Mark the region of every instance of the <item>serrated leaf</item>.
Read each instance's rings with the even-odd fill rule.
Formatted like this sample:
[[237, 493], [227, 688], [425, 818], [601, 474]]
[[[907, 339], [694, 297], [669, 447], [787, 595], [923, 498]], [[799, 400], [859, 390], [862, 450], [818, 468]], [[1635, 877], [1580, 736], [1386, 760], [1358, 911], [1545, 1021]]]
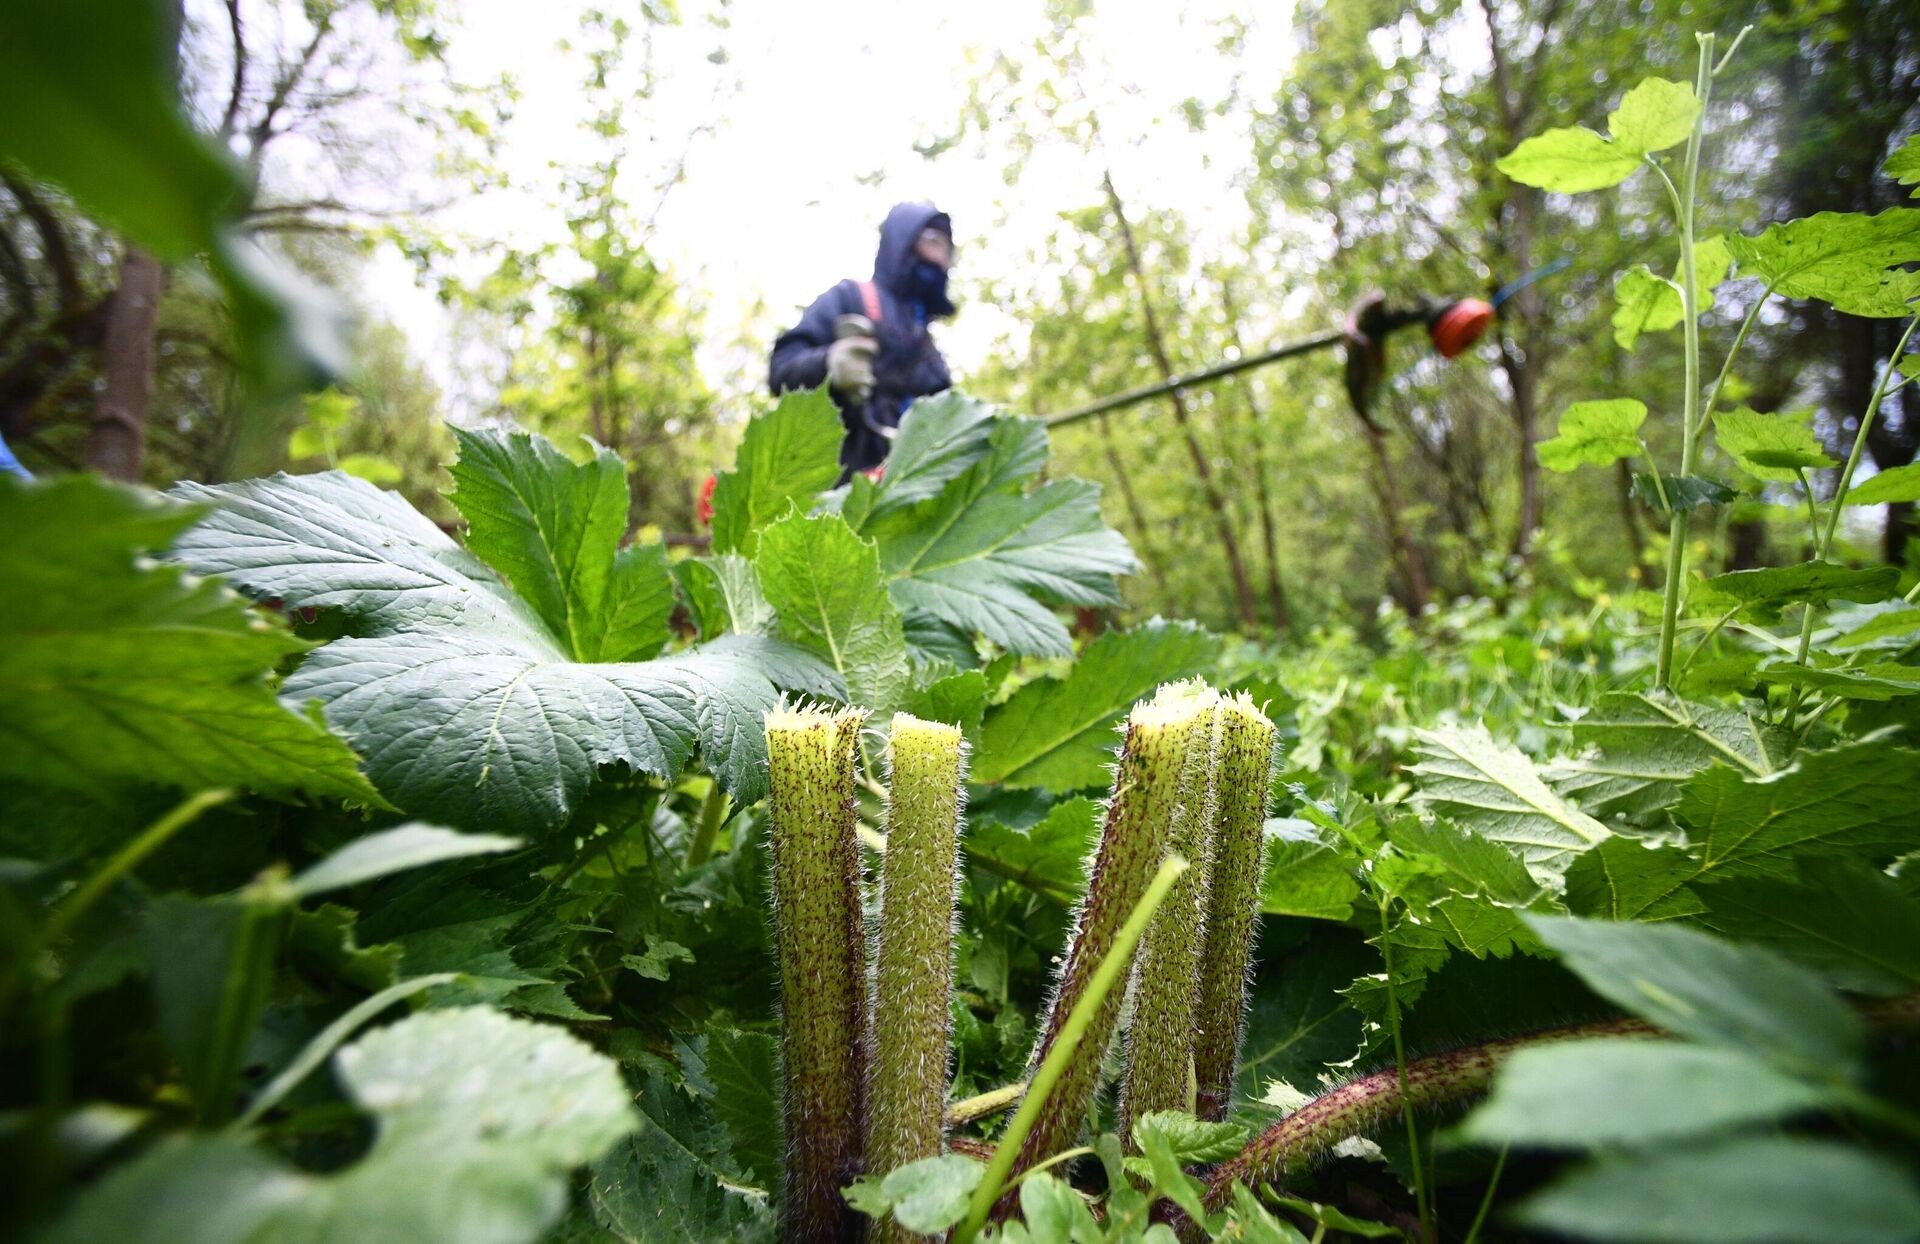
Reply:
[[1549, 878], [1564, 871], [1574, 856], [1609, 837], [1606, 827], [1555, 793], [1542, 779], [1533, 762], [1512, 746], [1495, 742], [1482, 726], [1417, 731], [1419, 762], [1408, 770], [1420, 778], [1418, 797], [1484, 837], [1518, 850], [1536, 878]]
[[1248, 1130], [1244, 1125], [1230, 1122], [1205, 1122], [1190, 1114], [1173, 1111], [1149, 1113], [1134, 1121], [1133, 1133], [1136, 1143], [1144, 1147], [1149, 1136], [1163, 1146], [1179, 1166], [1219, 1162], [1237, 1153], [1248, 1140]]
[[[597, 1219], [623, 1241], [652, 1244], [692, 1240], [772, 1240], [775, 1225], [769, 1197], [761, 1190], [742, 1186], [727, 1154], [725, 1129], [715, 1117], [712, 1103], [703, 1095], [675, 1087], [663, 1070], [651, 1069], [634, 1099], [643, 1126], [594, 1165], [587, 1195]], [[762, 1108], [777, 1116], [777, 1103], [768, 1100]]]
[[1729, 1138], [1712, 1146], [1607, 1159], [1581, 1166], [1518, 1204], [1512, 1217], [1522, 1225], [1589, 1240], [1639, 1244], [1780, 1244], [1784, 1241], [1845, 1240], [1852, 1244], [1907, 1244], [1920, 1217], [1920, 1197], [1908, 1172], [1898, 1163], [1837, 1141], [1774, 1137]]
[[1073, 902], [1085, 888], [1084, 868], [1099, 827], [1100, 808], [1092, 799], [1077, 797], [1057, 802], [1040, 822], [1023, 831], [989, 820], [971, 826], [961, 842], [968, 859], [977, 867], [1020, 882], [1059, 901]]
[[1106, 525], [1099, 511], [1099, 485], [1076, 479], [1049, 481], [1030, 491], [981, 491], [996, 460], [989, 458], [950, 483], [937, 497], [882, 517], [861, 529], [878, 541], [883, 568], [890, 579], [893, 598], [905, 612], [921, 611], [970, 633], [977, 632], [1010, 651], [1030, 655], [1065, 656], [1072, 650], [1067, 630], [1045, 602], [1087, 606], [1118, 603], [1116, 576], [1136, 570], [1138, 565], [1124, 537]]
[[1730, 411], [1723, 411], [1713, 416], [1718, 445], [1745, 471], [1759, 479], [1787, 482], [1798, 479], [1801, 471], [1828, 468], [1836, 465], [1805, 423], [1789, 416], [1764, 415], [1743, 407]]
[[841, 471], [838, 456], [845, 430], [824, 385], [821, 389], [787, 392], [779, 398], [773, 410], [750, 420], [732, 470], [719, 472], [713, 492], [712, 548], [715, 553], [738, 553], [751, 558], [756, 549], [758, 529], [782, 517], [797, 504], [804, 513], [818, 493], [832, 486]]
[[1358, 976], [1379, 966], [1379, 955], [1350, 929], [1324, 925], [1314, 926], [1298, 950], [1275, 962], [1271, 950], [1257, 969], [1250, 991], [1245, 1043], [1236, 1077], [1236, 1101], [1259, 1098], [1268, 1084], [1276, 1080], [1309, 1090], [1324, 1067], [1346, 1061], [1360, 1045], [1362, 1015], [1346, 1002], [1340, 991]]
[[1066, 676], [1031, 681], [989, 712], [982, 724], [980, 746], [971, 763], [971, 778], [975, 783], [1044, 788], [1065, 793], [1105, 784], [1117, 738], [1113, 729], [1130, 706], [1162, 683], [1201, 674], [1219, 657], [1220, 639], [1193, 624], [1153, 620], [1129, 631], [1107, 633], [1089, 644]]
[[523, 845], [520, 839], [488, 834], [463, 834], [437, 826], [414, 822], [371, 834], [345, 845], [293, 877], [289, 883], [294, 896], [300, 899], [429, 864], [481, 854], [509, 851]]
[[1724, 762], [1758, 778], [1785, 766], [1794, 746], [1791, 734], [1769, 725], [1753, 711], [1690, 702], [1666, 693], [1609, 693], [1569, 726], [1573, 742], [1582, 750], [1578, 756], [1553, 762], [1546, 774], [1557, 789], [1591, 812], [1643, 817], [1668, 806], [1678, 797], [1679, 785], [1701, 769]]
[[1791, 767], [1763, 779], [1746, 779], [1729, 768], [1717, 767], [1695, 775], [1684, 785], [1673, 815], [1686, 827], [1703, 870], [1724, 875], [1789, 875], [1793, 856], [1844, 853], [1883, 863], [1920, 846], [1920, 825], [1909, 813], [1913, 790], [1920, 789], [1920, 752], [1898, 747], [1886, 739], [1869, 739], [1799, 756]]
[[1920, 261], [1920, 208], [1889, 208], [1877, 215], [1825, 212], [1771, 226], [1758, 236], [1730, 235], [1728, 245], [1744, 274], [1764, 279], [1770, 289], [1789, 298], [1821, 300], [1844, 312], [1869, 317], [1912, 315], [1911, 299], [1920, 294], [1920, 278], [1895, 266]]
[[1719, 481], [1699, 476], [1675, 476], [1661, 473], [1659, 487], [1655, 486], [1653, 474], [1645, 472], [1635, 472], [1632, 477], [1631, 496], [1658, 513], [1688, 512], [1702, 507], [1723, 505], [1735, 500], [1738, 494]]
[[751, 561], [737, 554], [719, 554], [707, 559], [692, 559], [679, 563], [675, 569], [693, 608], [702, 639], [712, 639], [727, 633], [770, 636], [777, 630], [777, 616], [763, 594]]
[[1889, 640], [1899, 640], [1920, 631], [1920, 608], [1900, 603], [1873, 615], [1865, 622], [1846, 631], [1833, 641], [1832, 647], [1840, 649], [1863, 648]]
[[562, 1031], [477, 1008], [423, 1013], [370, 1033], [335, 1056], [335, 1070], [350, 1099], [375, 1118], [374, 1143], [360, 1159], [332, 1174], [308, 1174], [265, 1151], [221, 1136], [166, 1143], [111, 1173], [78, 1202], [50, 1237], [60, 1241], [122, 1240], [132, 1244], [192, 1239], [201, 1244], [280, 1244], [319, 1239], [353, 1240], [362, 1244], [463, 1244], [474, 1239], [529, 1244], [559, 1218], [567, 1200], [566, 1172], [607, 1150], [636, 1124], [614, 1063]]
[[1521, 142], [1513, 151], [1496, 162], [1495, 168], [1516, 182], [1545, 190], [1564, 193], [1580, 193], [1617, 185], [1642, 167], [1642, 153], [1610, 142], [1605, 137], [1583, 126], [1552, 129]]
[[1645, 264], [1636, 264], [1621, 275], [1615, 286], [1616, 308], [1611, 319], [1615, 342], [1623, 349], [1632, 350], [1640, 334], [1668, 330], [1680, 323], [1684, 315], [1683, 291], [1676, 282], [1654, 274]]
[[726, 1129], [728, 1151], [745, 1175], [770, 1188], [777, 1185], [782, 1170], [783, 1144], [780, 1114], [769, 1107], [781, 1093], [777, 1069], [776, 1039], [768, 1033], [715, 1030], [707, 1032], [704, 1049], [707, 1073], [714, 1086], [713, 1111]]
[[205, 512], [139, 491], [80, 476], [25, 483], [11, 476], [0, 482], [0, 529], [10, 534], [0, 551], [0, 573], [8, 601], [0, 623], [0, 777], [88, 792], [140, 783], [195, 789], [239, 785], [277, 796], [303, 793], [387, 807], [362, 775], [350, 747], [309, 717], [277, 702], [268, 679], [279, 661], [310, 646], [219, 584], [196, 580], [176, 566], [146, 562]]
[[1304, 821], [1275, 818], [1265, 822], [1266, 845], [1260, 907], [1264, 913], [1338, 921], [1349, 920], [1361, 888], [1354, 864], [1323, 841], [1315, 827]]
[[1504, 906], [1527, 906], [1539, 899], [1545, 892], [1518, 854], [1504, 846], [1473, 832], [1443, 821], [1426, 822], [1403, 816], [1388, 824], [1388, 838], [1400, 851], [1428, 855], [1444, 867], [1464, 893], [1478, 894]]
[[984, 672], [977, 670], [966, 670], [958, 673], [949, 674], [912, 691], [910, 701], [912, 714], [925, 720], [958, 725], [969, 742], [977, 741], [986, 706], [987, 688]]
[[853, 479], [843, 513], [857, 531], [872, 519], [938, 495], [948, 483], [990, 456], [999, 459], [987, 484], [989, 490], [1012, 480], [1029, 478], [1043, 467], [1047, 453], [1046, 431], [1038, 420], [1008, 418], [1005, 412], [953, 389], [915, 401], [900, 421], [882, 477], [877, 482], [863, 475]]
[[1821, 971], [1842, 988], [1894, 997], [1920, 986], [1920, 905], [1882, 872], [1854, 860], [1836, 857], [1800, 860], [1798, 879], [1740, 878], [1701, 888], [1705, 910], [1700, 919], [1722, 934], [1742, 942], [1765, 945]]
[[492, 566], [535, 611], [573, 659], [586, 662], [643, 659], [657, 654], [667, 637], [666, 620], [674, 601], [662, 546], [615, 555], [627, 525], [628, 497], [625, 468], [611, 451], [596, 446], [591, 461], [578, 466], [544, 438], [523, 433], [454, 428], [460, 456], [448, 469], [457, 486], [449, 499], [468, 521], [467, 548]]
[[838, 515], [805, 516], [794, 513], [761, 529], [754, 565], [764, 595], [777, 612], [784, 637], [821, 655], [842, 676], [851, 702], [885, 715], [905, 707], [910, 693], [910, 675], [900, 614], [883, 583], [875, 545], [858, 537]]
[[1804, 687], [1844, 699], [1881, 702], [1920, 693], [1920, 668], [1888, 662], [1881, 662], [1858, 666], [1839, 666], [1801, 665], [1783, 662], [1761, 667], [1756, 674], [1761, 682], [1773, 685]]
[[1540, 464], [1556, 472], [1572, 471], [1581, 465], [1607, 465], [1621, 458], [1629, 458], [1641, 453], [1639, 430], [1648, 414], [1645, 404], [1633, 399], [1609, 399], [1574, 403], [1562, 415], [1556, 436], [1535, 446]]
[[1882, 167], [1882, 171], [1903, 186], [1916, 186], [1909, 197], [1920, 198], [1920, 134], [1908, 136], [1902, 147], [1891, 155]]
[[838, 697], [846, 692], [837, 674], [814, 657], [778, 640], [738, 633], [647, 663], [576, 663], [546, 626], [485, 567], [399, 499], [344, 475], [329, 473], [210, 487], [183, 485], [180, 491], [225, 504], [174, 544], [174, 555], [200, 571], [226, 573], [245, 589], [297, 605], [340, 609], [352, 634], [312, 653], [282, 688], [289, 702], [321, 701], [329, 722], [363, 747], [373, 781], [410, 811], [450, 822], [528, 833], [565, 820], [601, 766], [610, 765], [671, 779], [698, 747], [726, 788], [743, 802], [757, 799], [766, 787], [762, 715], [778, 702], [781, 688]]
[[1856, 569], [1815, 560], [1787, 567], [1774, 567], [1728, 572], [1695, 584], [1689, 595], [1689, 607], [1716, 613], [1741, 606], [1763, 619], [1777, 618], [1779, 610], [1790, 604], [1824, 605], [1834, 600], [1874, 602], [1896, 595], [1900, 572], [1894, 566], [1879, 566]]
[[1537, 933], [1595, 992], [1665, 1031], [1707, 1044], [1757, 1054], [1779, 1067], [1828, 1082], [1847, 1082], [1859, 1076], [1865, 1029], [1853, 1011], [1817, 976], [1765, 949], [1735, 944], [1676, 924], [1639, 924], [1534, 915], [1525, 918]]
[[1788, 1117], [1829, 1106], [1837, 1097], [1832, 1088], [1783, 1073], [1765, 1062], [1737, 1050], [1670, 1041], [1595, 1037], [1518, 1050], [1499, 1067], [1488, 1100], [1462, 1123], [1462, 1134], [1481, 1143], [1557, 1148], [1652, 1145]]
[[1404, 1010], [1416, 1004], [1426, 988], [1428, 977], [1453, 957], [1453, 947], [1441, 930], [1403, 918], [1386, 933], [1366, 940], [1381, 953], [1376, 962], [1381, 969], [1360, 977], [1341, 992], [1351, 1006], [1380, 1027], [1375, 1033], [1384, 1037], [1390, 1009], [1386, 950], [1391, 949], [1392, 1002]]
[[1851, 487], [1845, 497], [1845, 505], [1871, 505], [1920, 501], [1920, 463], [1910, 463], [1905, 465], [1879, 471], [1866, 480]]
[[864, 1176], [845, 1191], [847, 1202], [862, 1213], [879, 1219], [888, 1216], [912, 1233], [927, 1235], [942, 1233], [959, 1222], [966, 1212], [969, 1198], [984, 1176], [985, 1166], [959, 1154], [944, 1154], [911, 1163], [889, 1172]]
[[1703, 107], [1691, 85], [1649, 76], [1625, 93], [1619, 105], [1609, 116], [1609, 132], [1613, 142], [1621, 148], [1640, 154], [1660, 151], [1686, 141]]

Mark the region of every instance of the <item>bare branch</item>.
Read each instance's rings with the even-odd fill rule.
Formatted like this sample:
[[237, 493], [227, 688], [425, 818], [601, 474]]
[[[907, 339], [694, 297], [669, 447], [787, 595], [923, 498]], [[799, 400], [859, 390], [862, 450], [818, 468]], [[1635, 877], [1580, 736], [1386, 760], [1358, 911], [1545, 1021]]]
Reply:
[[223, 138], [232, 137], [245, 93], [247, 61], [247, 53], [239, 0], [226, 0], [234, 56], [230, 94], [219, 131]]

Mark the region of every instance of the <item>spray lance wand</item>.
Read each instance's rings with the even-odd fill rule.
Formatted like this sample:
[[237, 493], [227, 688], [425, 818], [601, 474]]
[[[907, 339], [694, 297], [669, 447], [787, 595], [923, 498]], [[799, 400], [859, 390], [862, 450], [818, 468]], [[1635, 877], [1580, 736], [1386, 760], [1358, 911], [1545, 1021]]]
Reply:
[[1059, 427], [1277, 362], [1337, 346], [1345, 348], [1347, 391], [1358, 415], [1371, 426], [1371, 402], [1385, 374], [1385, 339], [1392, 333], [1413, 324], [1425, 324], [1431, 344], [1443, 358], [1455, 358], [1481, 337], [1506, 301], [1536, 281], [1565, 269], [1570, 263], [1564, 256], [1500, 288], [1489, 300], [1462, 298], [1445, 301], [1422, 299], [1404, 308], [1389, 307], [1381, 294], [1370, 295], [1355, 306], [1341, 329], [1292, 342], [1163, 382], [1130, 389], [1043, 419], [1048, 427]]

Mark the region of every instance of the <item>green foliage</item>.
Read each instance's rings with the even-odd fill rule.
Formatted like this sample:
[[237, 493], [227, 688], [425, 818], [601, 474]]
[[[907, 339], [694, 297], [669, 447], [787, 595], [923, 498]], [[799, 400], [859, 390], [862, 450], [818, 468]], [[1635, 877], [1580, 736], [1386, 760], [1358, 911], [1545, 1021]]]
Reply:
[[1619, 459], [1632, 457], [1643, 451], [1639, 434], [1647, 415], [1647, 406], [1633, 398], [1575, 403], [1563, 413], [1556, 438], [1539, 443], [1538, 450], [1541, 464], [1555, 471], [1570, 471], [1581, 465], [1608, 465]]
[[562, 1032], [481, 1010], [454, 1010], [413, 1018], [370, 1034], [336, 1055], [336, 1070], [349, 1097], [375, 1119], [376, 1140], [363, 1157], [341, 1170], [320, 1176], [303, 1173], [258, 1147], [231, 1136], [172, 1141], [122, 1167], [79, 1202], [49, 1237], [55, 1240], [243, 1240], [352, 1239], [376, 1241], [534, 1240], [560, 1216], [566, 1170], [604, 1152], [636, 1125], [612, 1062]]
[[352, 751], [313, 720], [275, 700], [267, 678], [281, 660], [310, 646], [222, 586], [146, 560], [205, 514], [204, 508], [170, 502], [84, 477], [37, 483], [0, 480], [0, 522], [22, 537], [8, 541], [0, 566], [16, 597], [0, 624], [0, 730], [10, 741], [0, 752], [0, 775], [87, 791], [144, 781], [189, 788], [240, 785], [271, 794], [308, 793], [386, 806], [359, 772]]
[[[757, 743], [759, 717], [778, 701], [777, 685], [832, 695], [839, 679], [818, 661], [776, 640], [740, 634], [638, 665], [574, 660], [569, 635], [592, 650], [626, 651], [662, 637], [664, 563], [613, 545], [618, 529], [583, 513], [608, 494], [601, 488], [550, 492], [545, 513], [532, 506], [481, 511], [482, 546], [509, 551], [508, 569], [542, 593], [568, 630], [556, 630], [485, 565], [392, 495], [341, 474], [289, 477], [213, 489], [184, 485], [182, 494], [225, 504], [175, 545], [174, 554], [199, 571], [223, 571], [247, 591], [278, 596], [289, 605], [339, 609], [352, 633], [311, 655], [285, 686], [287, 697], [321, 702], [332, 725], [357, 742], [374, 781], [403, 806], [458, 823], [492, 823], [511, 830], [543, 829], [566, 818], [600, 766], [617, 763], [664, 778], [676, 775], [697, 747], [715, 763], [729, 789], [749, 800], [764, 790], [763, 750]], [[529, 478], [537, 471], [532, 440], [489, 442]]]
[[1874, 216], [1825, 212], [1771, 226], [1758, 236], [1732, 235], [1726, 241], [1743, 274], [1764, 279], [1769, 290], [1790, 298], [1817, 299], [1845, 313], [1866, 316], [1902, 316], [1914, 313], [1910, 303], [1920, 292], [1920, 281], [1896, 266], [1920, 260], [1920, 209], [1890, 208]]
[[986, 718], [971, 768], [973, 781], [1017, 787], [1040, 787], [1067, 794], [1103, 783], [1112, 749], [1112, 731], [1131, 705], [1160, 683], [1201, 672], [1219, 651], [1218, 640], [1194, 625], [1155, 621], [1128, 632], [1107, 635], [1089, 644], [1066, 677], [1036, 680], [1023, 686]]
[[1609, 135], [1605, 137], [1582, 127], [1554, 129], [1521, 142], [1512, 153], [1495, 163], [1500, 172], [1524, 184], [1562, 193], [1576, 193], [1614, 186], [1641, 168], [1646, 157], [1687, 140], [1703, 107], [1689, 85], [1651, 77], [1628, 91], [1609, 118]]

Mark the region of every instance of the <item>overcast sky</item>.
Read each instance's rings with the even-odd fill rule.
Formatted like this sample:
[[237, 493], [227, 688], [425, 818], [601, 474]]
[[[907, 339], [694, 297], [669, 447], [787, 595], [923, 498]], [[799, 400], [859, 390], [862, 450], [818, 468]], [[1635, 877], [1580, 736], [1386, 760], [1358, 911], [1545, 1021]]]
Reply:
[[[718, 128], [693, 146], [683, 182], [668, 196], [651, 249], [704, 304], [709, 342], [701, 361], [710, 372], [725, 369], [724, 346], [746, 332], [757, 345], [834, 280], [869, 274], [878, 221], [896, 200], [930, 199], [953, 215], [961, 255], [956, 280], [963, 300], [972, 277], [1004, 272], [1053, 226], [1057, 213], [1098, 200], [1100, 166], [1061, 144], [1036, 158], [1016, 187], [1003, 184], [1004, 152], [956, 151], [929, 162], [913, 146], [954, 130], [971, 82], [997, 49], [1024, 61], [1047, 24], [1035, 0], [979, 0], [967, 6], [928, 6], [869, 0], [824, 5], [775, 0], [738, 0], [722, 9], [696, 1], [683, 6], [683, 24], [655, 35], [660, 91], [634, 141], [635, 183], [681, 154], [688, 131], [711, 121]], [[1096, 63], [1087, 76], [1121, 190], [1136, 204], [1177, 208], [1226, 232], [1238, 224], [1242, 209], [1230, 181], [1248, 147], [1231, 124], [1193, 135], [1176, 110], [1185, 97], [1216, 98], [1236, 67], [1269, 92], [1284, 76], [1291, 4], [1268, 4], [1240, 62], [1224, 61], [1217, 49], [1230, 4], [1203, 0], [1183, 6], [1134, 0], [1102, 6], [1090, 27]], [[553, 164], [594, 158], [593, 140], [583, 133], [582, 58], [559, 50], [579, 29], [577, 0], [461, 0], [450, 53], [458, 76], [470, 82], [513, 73], [522, 94], [501, 155], [513, 189], [473, 199], [444, 214], [444, 227], [531, 245], [564, 236]], [[423, 359], [446, 379], [447, 319], [395, 253], [378, 257], [366, 295], [409, 331]], [[977, 301], [940, 335], [959, 375], [981, 357], [1003, 322]], [[725, 30], [705, 20], [713, 10], [726, 14]], [[708, 60], [724, 47], [727, 64]]]

